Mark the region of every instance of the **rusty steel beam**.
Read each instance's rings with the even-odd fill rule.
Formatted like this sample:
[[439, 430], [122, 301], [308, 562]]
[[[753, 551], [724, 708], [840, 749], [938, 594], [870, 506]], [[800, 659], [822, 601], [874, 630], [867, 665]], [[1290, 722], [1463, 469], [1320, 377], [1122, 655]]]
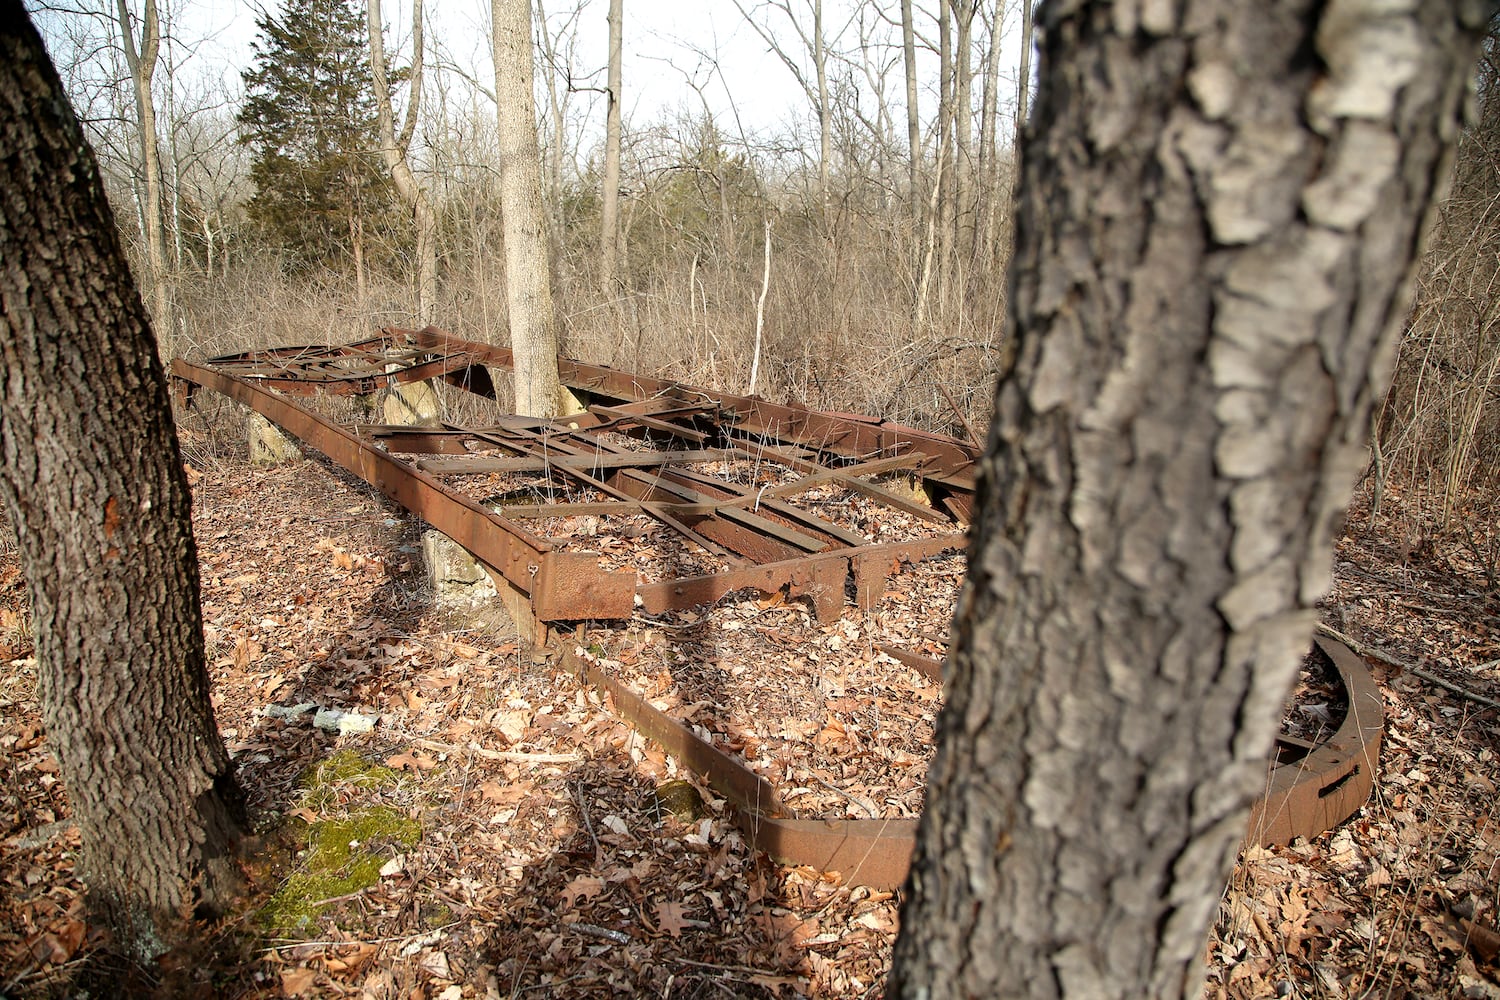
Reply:
[[1344, 685], [1348, 699], [1345, 718], [1331, 739], [1313, 748], [1301, 759], [1273, 766], [1269, 774], [1266, 793], [1252, 808], [1248, 837], [1252, 842], [1268, 846], [1286, 845], [1299, 836], [1310, 839], [1346, 820], [1369, 799], [1377, 769], [1383, 726], [1383, 704], [1378, 688], [1360, 658], [1348, 646], [1320, 634], [1314, 641], [1332, 663]]
[[905, 880], [915, 842], [917, 820], [908, 818], [860, 820], [798, 819], [789, 815], [789, 810], [773, 786], [738, 759], [712, 745], [683, 724], [655, 708], [628, 686], [607, 674], [596, 664], [568, 650], [562, 654], [562, 664], [613, 703], [616, 714], [701, 776], [734, 806], [734, 818], [750, 846], [784, 864], [842, 873], [846, 883], [884, 889], [897, 889]]
[[[794, 818], [772, 785], [740, 760], [713, 746], [686, 726], [650, 705], [644, 698], [588, 660], [566, 651], [562, 662], [615, 704], [615, 713], [703, 777], [735, 806], [735, 819], [752, 847], [785, 864], [841, 873], [847, 884], [890, 890], [905, 883], [919, 820], [910, 818], [845, 820]], [[1269, 846], [1288, 843], [1297, 836], [1312, 838], [1346, 820], [1368, 800], [1378, 759], [1383, 710], [1378, 690], [1358, 657], [1344, 645], [1320, 636], [1315, 641], [1332, 660], [1347, 690], [1349, 708], [1344, 722], [1332, 739], [1312, 750], [1302, 765], [1286, 764], [1274, 768], [1267, 793], [1254, 804], [1247, 842]], [[930, 677], [940, 671], [938, 661], [885, 646], [880, 648]]]
[[[954, 438], [884, 421], [875, 423], [789, 404], [777, 404], [747, 396], [718, 392], [675, 381], [631, 373], [559, 357], [561, 380], [571, 389], [628, 403], [658, 398], [672, 400], [683, 406], [714, 406], [725, 412], [720, 421], [752, 435], [762, 434], [847, 457], [867, 457], [874, 454], [896, 454], [911, 450], [931, 457], [929, 477], [957, 489], [971, 492], [979, 450]], [[492, 367], [513, 368], [513, 356], [509, 350], [462, 340], [431, 326], [418, 332], [389, 328], [384, 332], [391, 338], [403, 337], [434, 350], [471, 353]]]
[[[202, 366], [176, 363], [186, 382], [218, 389], [250, 405], [425, 517], [436, 494], [447, 498], [447, 525], [431, 521], [530, 597], [536, 617], [543, 621], [629, 616], [621, 573], [608, 583], [591, 556], [555, 550], [515, 522], [444, 486], [437, 476], [469, 472], [534, 471], [565, 476], [626, 504], [523, 505], [519, 515], [639, 512], [656, 519], [685, 539], [730, 563], [724, 572], [673, 580], [641, 582], [631, 596], [650, 609], [684, 608], [746, 588], [809, 597], [822, 620], [842, 614], [845, 584], [852, 572], [860, 605], [870, 607], [899, 561], [893, 552], [926, 553], [956, 549], [965, 545], [953, 519], [859, 477], [909, 466], [930, 485], [934, 468], [961, 486], [946, 499], [969, 497], [972, 457], [960, 441], [875, 421], [791, 407], [566, 362], [564, 370], [582, 374], [593, 401], [592, 412], [553, 421], [511, 416], [483, 429], [364, 426], [352, 435], [278, 394], [347, 394], [432, 376], [470, 381], [488, 365], [510, 367], [511, 351], [453, 338], [431, 327], [418, 333], [396, 330], [343, 347], [275, 349], [219, 358]], [[881, 503], [955, 526], [952, 535], [884, 548], [783, 498], [831, 480]], [[610, 444], [593, 432], [615, 428], [634, 433], [664, 433], [695, 444], [730, 444], [685, 452], [693, 456], [767, 458], [805, 474], [796, 482], [757, 489], [706, 475], [672, 452], [640, 455]], [[514, 541], [504, 553], [479, 538], [492, 528], [455, 512], [460, 509], [481, 512], [546, 556], [516, 556]]]

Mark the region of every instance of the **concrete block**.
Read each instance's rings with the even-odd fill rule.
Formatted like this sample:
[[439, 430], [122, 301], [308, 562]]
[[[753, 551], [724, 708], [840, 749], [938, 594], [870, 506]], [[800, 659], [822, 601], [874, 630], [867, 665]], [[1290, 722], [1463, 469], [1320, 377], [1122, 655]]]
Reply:
[[429, 530], [423, 532], [421, 541], [424, 560], [435, 605], [447, 608], [461, 608], [472, 607], [493, 600], [497, 595], [497, 590], [488, 572], [468, 551], [439, 531]]
[[436, 391], [428, 380], [401, 384], [383, 392], [382, 409], [384, 423], [389, 425], [435, 427], [441, 423], [441, 404]]
[[303, 456], [294, 439], [258, 412], [250, 411], [246, 422], [249, 457], [252, 464], [259, 466], [270, 466], [300, 460]]

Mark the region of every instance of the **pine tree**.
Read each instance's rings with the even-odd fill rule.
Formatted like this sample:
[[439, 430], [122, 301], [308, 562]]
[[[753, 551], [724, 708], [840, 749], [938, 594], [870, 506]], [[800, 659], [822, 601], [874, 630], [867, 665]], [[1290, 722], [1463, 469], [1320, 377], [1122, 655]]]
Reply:
[[363, 277], [367, 227], [378, 225], [394, 204], [389, 182], [381, 168], [377, 112], [363, 18], [346, 0], [286, 0], [279, 18], [267, 13], [258, 18], [254, 68], [242, 74], [248, 94], [239, 118], [242, 142], [255, 149], [250, 175], [257, 191], [248, 206], [249, 217], [268, 241], [288, 252], [302, 266], [352, 258]]

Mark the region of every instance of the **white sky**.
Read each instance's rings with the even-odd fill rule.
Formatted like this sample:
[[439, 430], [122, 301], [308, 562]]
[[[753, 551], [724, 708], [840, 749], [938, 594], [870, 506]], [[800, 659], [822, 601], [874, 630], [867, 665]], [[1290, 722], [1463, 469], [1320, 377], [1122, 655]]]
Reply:
[[[735, 117], [750, 132], [765, 132], [792, 120], [811, 121], [811, 106], [791, 73], [744, 19], [732, 0], [624, 0], [623, 90], [626, 125], [641, 126], [681, 112], [700, 113], [705, 99], [722, 126], [733, 132]], [[256, 13], [263, 5], [239, 0], [158, 0], [160, 10], [176, 22], [176, 35], [193, 54], [184, 67], [186, 78], [215, 78], [236, 95], [240, 92], [239, 72], [251, 64]], [[489, 0], [426, 0], [429, 43], [439, 46], [445, 58], [487, 85], [492, 75], [488, 46]], [[576, 23], [576, 44], [570, 62], [576, 85], [603, 87], [608, 0], [541, 0], [555, 33], [568, 21]], [[859, 33], [851, 22], [856, 11], [888, 7], [893, 18], [900, 9], [896, 0], [825, 0], [824, 31], [831, 50], [855, 51]], [[409, 59], [410, 6], [400, 0], [386, 0], [387, 48], [393, 63]], [[805, 66], [809, 63], [783, 12], [760, 0], [741, 0], [747, 10], [782, 39], [784, 49]], [[1001, 114], [1013, 95], [1019, 0], [1007, 1]], [[899, 32], [891, 28], [884, 37], [895, 45], [883, 54], [891, 63], [888, 89], [897, 121], [902, 121]], [[920, 52], [924, 94], [919, 98], [924, 122], [929, 121], [935, 105], [936, 54]], [[585, 113], [597, 95], [583, 93], [574, 96], [571, 116], [588, 113], [591, 133], [602, 127], [602, 103]], [[937, 0], [918, 0], [917, 32], [935, 41], [936, 28], [929, 12]], [[811, 30], [810, 0], [786, 0], [789, 5]], [[55, 34], [57, 14], [36, 14], [45, 35]], [[71, 0], [81, 5], [113, 7], [109, 0]], [[868, 79], [856, 70], [854, 78], [863, 93], [869, 93]], [[279, 0], [264, 0], [264, 7], [279, 10]], [[701, 99], [689, 79], [703, 90]]]

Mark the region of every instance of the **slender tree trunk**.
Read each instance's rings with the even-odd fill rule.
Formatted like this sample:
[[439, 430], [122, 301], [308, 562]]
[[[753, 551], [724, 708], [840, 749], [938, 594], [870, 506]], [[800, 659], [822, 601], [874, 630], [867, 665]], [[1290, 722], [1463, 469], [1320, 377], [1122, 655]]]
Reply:
[[533, 86], [530, 0], [492, 0], [493, 57], [496, 85], [499, 152], [501, 157], [499, 176], [507, 289], [507, 310], [514, 361], [514, 376], [517, 413], [550, 418], [562, 410], [562, 393], [557, 364], [557, 347], [542, 195]]
[[1012, 170], [1013, 186], [1020, 176], [1020, 152], [1029, 111], [1029, 100], [1035, 7], [1038, 0], [1022, 0], [1021, 49], [1017, 81], [1017, 96], [1012, 148], [1014, 164]]
[[914, 238], [920, 231], [922, 208], [922, 200], [920, 192], [920, 176], [921, 144], [912, 0], [901, 0], [901, 21], [903, 44], [903, 57], [909, 160], [909, 190]]
[[536, 0], [533, 13], [536, 33], [547, 70], [545, 81], [552, 128], [551, 140], [547, 149], [547, 183], [544, 195], [544, 205], [548, 207], [550, 253], [560, 255], [565, 222], [563, 208], [563, 169], [565, 146], [565, 120], [568, 103], [567, 95], [559, 85], [558, 64], [567, 61], [559, 58], [547, 24], [547, 16], [542, 0]]
[[973, 23], [976, 10], [976, 0], [951, 0], [956, 33], [954, 52], [954, 134], [955, 138], [954, 203], [955, 245], [961, 255], [971, 243], [973, 222], [973, 188], [974, 170], [972, 98], [973, 80], [972, 48], [973, 44]]
[[826, 56], [823, 28], [823, 9], [822, 0], [812, 0], [814, 23], [813, 52], [816, 77], [820, 148], [819, 153], [819, 187], [820, 209], [826, 226], [830, 205], [831, 111], [828, 94]]
[[938, 7], [940, 50], [940, 82], [937, 195], [935, 228], [936, 244], [934, 249], [937, 314], [940, 321], [946, 318], [953, 238], [955, 173], [954, 165], [955, 81], [950, 0], [941, 0]]
[[418, 261], [417, 312], [422, 326], [436, 320], [437, 272], [436, 236], [437, 221], [428, 192], [416, 177], [410, 166], [409, 151], [420, 109], [424, 58], [422, 0], [413, 0], [413, 54], [409, 77], [409, 99], [404, 123], [400, 133], [396, 134], [383, 43], [383, 23], [380, 0], [368, 0], [367, 16], [372, 71], [383, 157], [398, 192], [412, 213], [416, 232], [416, 253]]
[[155, 0], [146, 0], [142, 17], [140, 45], [137, 49], [129, 11], [124, 0], [116, 0], [116, 10], [127, 66], [132, 76], [142, 159], [141, 164], [145, 196], [142, 208], [144, 238], [150, 275], [156, 326], [159, 331], [169, 332], [172, 328], [172, 290], [163, 229], [162, 177], [157, 140], [152, 82], [159, 52], [160, 31]]
[[620, 178], [621, 132], [621, 116], [620, 101], [622, 81], [622, 40], [623, 0], [610, 0], [608, 19], [608, 47], [606, 139], [602, 183], [600, 273], [600, 287], [605, 297], [612, 298], [617, 294], [617, 257], [619, 237], [618, 209]]
[[221, 910], [238, 884], [229, 853], [245, 817], [239, 792], [215, 723], [201, 629], [196, 554], [189, 516], [189, 495], [173, 427], [167, 391], [147, 312], [132, 282], [92, 154], [39, 39], [18, 0], [0, 0], [0, 147], [10, 152], [0, 159], [0, 359], [7, 377], [0, 384], [0, 495], [15, 521], [20, 560], [33, 600], [41, 710], [83, 840], [82, 875], [124, 950], [148, 958], [179, 937], [182, 914]]
[[1459, 1], [1394, 4], [1381, 0], [1195, 0], [1148, 8], [1085, 0], [1045, 7], [1041, 82], [1025, 155], [1010, 311], [1014, 341], [1001, 374], [934, 761], [889, 988], [891, 997], [1198, 997], [1204, 934], [1245, 828], [1246, 812], [1329, 579], [1332, 534], [1359, 468], [1371, 406], [1385, 388], [1425, 214], [1447, 175], [1479, 29], [1488, 9]]
[[975, 270], [988, 275], [996, 259], [996, 232], [1000, 200], [1002, 188], [997, 179], [998, 150], [997, 135], [997, 99], [999, 92], [1000, 59], [1006, 0], [995, 0], [988, 32], [989, 43], [982, 87], [982, 104], [978, 167], [979, 184], [977, 188], [979, 203], [976, 208], [979, 219], [972, 255]]

